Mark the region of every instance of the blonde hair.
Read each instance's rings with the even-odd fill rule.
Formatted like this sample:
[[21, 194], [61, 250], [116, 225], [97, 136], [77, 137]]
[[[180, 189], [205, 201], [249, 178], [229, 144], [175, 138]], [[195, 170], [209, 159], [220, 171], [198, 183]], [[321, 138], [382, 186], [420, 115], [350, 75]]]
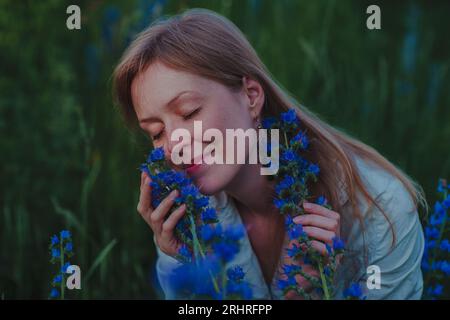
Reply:
[[[339, 199], [342, 183], [347, 187], [348, 195], [352, 205], [353, 218], [358, 219], [363, 227], [363, 216], [357, 204], [356, 192], [360, 190], [369, 204], [374, 204], [383, 214], [389, 222], [395, 244], [395, 232], [387, 215], [370, 194], [361, 179], [352, 155], [358, 155], [363, 159], [377, 165], [400, 180], [412, 198], [416, 207], [420, 204], [427, 208], [423, 191], [419, 185], [375, 150], [369, 146], [355, 139], [322, 121], [318, 116], [297, 102], [275, 82], [251, 45], [242, 33], [232, 22], [213, 12], [203, 9], [192, 9], [183, 13], [155, 23], [138, 35], [134, 41], [124, 54], [114, 73], [114, 92], [121, 111], [127, 123], [132, 126], [137, 120], [133, 105], [131, 93], [131, 84], [136, 75], [142, 71], [153, 62], [158, 61], [176, 69], [190, 72], [216, 81], [234, 90], [241, 89], [243, 76], [247, 76], [259, 82], [264, 89], [266, 100], [263, 116], [276, 115], [291, 108], [295, 109], [311, 141], [309, 160], [319, 164], [321, 172], [315, 190], [326, 196], [335, 211], [341, 212], [341, 205]], [[338, 178], [335, 172], [340, 172], [342, 179]]]

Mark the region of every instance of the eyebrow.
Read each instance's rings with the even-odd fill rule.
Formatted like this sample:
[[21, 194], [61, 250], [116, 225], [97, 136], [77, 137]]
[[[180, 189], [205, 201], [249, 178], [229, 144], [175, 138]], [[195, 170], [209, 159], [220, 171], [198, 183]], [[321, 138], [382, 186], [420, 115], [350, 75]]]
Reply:
[[[180, 97], [187, 93], [193, 93], [198, 94], [198, 92], [189, 90], [185, 90], [180, 92], [175, 96], [168, 102], [163, 106], [167, 107], [171, 107], [170, 106], [175, 104]], [[158, 120], [156, 117], [151, 116], [140, 120], [139, 123], [150, 122]]]

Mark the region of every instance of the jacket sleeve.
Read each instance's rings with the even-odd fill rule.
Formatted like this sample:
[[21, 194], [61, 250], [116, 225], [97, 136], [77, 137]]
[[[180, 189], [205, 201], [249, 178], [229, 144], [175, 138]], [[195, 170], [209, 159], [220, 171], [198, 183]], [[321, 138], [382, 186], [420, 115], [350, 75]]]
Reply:
[[174, 258], [162, 252], [156, 244], [155, 238], [153, 237], [157, 252], [156, 272], [159, 283], [165, 295], [165, 299], [172, 300], [177, 299], [181, 299], [185, 298], [175, 291], [172, 284], [170, 280], [173, 272], [176, 268], [181, 266], [181, 262]]
[[[421, 270], [421, 261], [424, 250], [424, 236], [417, 210], [409, 194], [402, 184], [398, 179], [394, 179], [386, 189], [382, 197], [383, 208], [389, 221], [385, 218], [381, 212], [376, 212], [371, 226], [372, 232], [369, 241], [369, 265], [377, 266], [381, 277], [380, 288], [368, 289], [367, 281], [370, 275], [366, 275], [362, 280], [363, 288], [367, 289], [366, 293], [367, 299], [421, 299], [423, 287], [423, 278]], [[395, 235], [393, 239], [392, 227]]]

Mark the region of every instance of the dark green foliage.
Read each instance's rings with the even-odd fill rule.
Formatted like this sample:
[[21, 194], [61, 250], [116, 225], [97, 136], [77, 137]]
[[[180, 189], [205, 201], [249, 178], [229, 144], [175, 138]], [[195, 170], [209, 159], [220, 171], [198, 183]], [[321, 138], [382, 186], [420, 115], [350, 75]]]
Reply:
[[367, 1], [237, 1], [80, 1], [83, 29], [70, 32], [66, 27], [66, 9], [71, 1], [0, 1], [0, 298], [48, 298], [52, 269], [48, 261], [48, 242], [51, 235], [63, 229], [71, 230], [76, 250], [73, 263], [80, 265], [82, 272], [82, 291], [66, 293], [66, 298], [159, 298], [154, 275], [155, 251], [151, 231], [136, 211], [140, 176], [138, 168], [149, 148], [149, 140], [141, 133], [133, 133], [126, 129], [113, 105], [111, 95], [111, 73], [121, 54], [134, 35], [160, 15], [173, 14], [192, 7], [205, 7], [226, 15], [245, 33], [275, 78], [301, 102], [331, 124], [373, 146], [422, 185], [433, 204], [436, 179], [450, 177], [450, 97], [447, 92], [450, 87], [450, 43], [448, 39], [450, 3], [442, 1], [378, 1], [382, 10], [382, 30], [368, 31], [365, 26]]

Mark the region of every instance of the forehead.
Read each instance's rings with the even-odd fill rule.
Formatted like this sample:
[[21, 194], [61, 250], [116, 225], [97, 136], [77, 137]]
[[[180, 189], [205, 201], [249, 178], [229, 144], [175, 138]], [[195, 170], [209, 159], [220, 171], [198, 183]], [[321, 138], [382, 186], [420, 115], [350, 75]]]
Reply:
[[169, 67], [164, 64], [159, 62], [155, 62], [138, 74], [133, 81], [131, 87], [131, 92], [134, 105], [137, 113], [141, 113], [143, 109], [154, 108], [158, 108], [162, 107], [178, 93], [184, 91], [196, 91], [200, 93], [204, 93], [211, 92], [212, 86], [217, 85], [212, 81], [203, 77], [194, 74]]

